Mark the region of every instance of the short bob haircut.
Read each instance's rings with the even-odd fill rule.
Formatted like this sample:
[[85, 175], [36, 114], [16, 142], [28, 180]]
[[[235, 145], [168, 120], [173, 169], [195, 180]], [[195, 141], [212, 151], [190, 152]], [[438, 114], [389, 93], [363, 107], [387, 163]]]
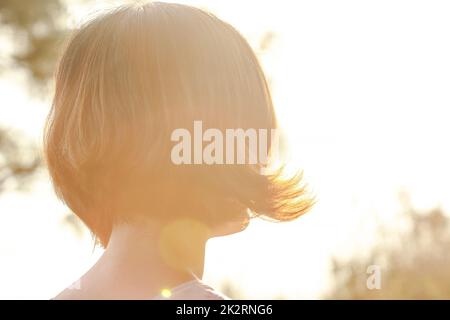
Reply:
[[47, 165], [57, 194], [89, 228], [103, 246], [107, 246], [113, 225], [142, 218], [165, 221], [176, 219], [193, 219], [211, 227], [235, 221], [246, 225], [250, 217], [259, 216], [275, 221], [291, 220], [308, 211], [312, 202], [305, 190], [300, 174], [286, 179], [281, 169], [268, 170], [264, 165], [175, 165], [170, 161], [171, 133], [175, 128], [191, 128], [194, 120], [201, 120], [204, 127], [224, 129], [229, 128], [244, 128], [273, 129], [278, 127], [266, 79], [255, 55], [248, 43], [233, 27], [207, 12], [187, 5], [152, 2], [147, 4], [124, 6], [94, 19], [76, 30], [68, 43], [57, 70], [54, 100], [47, 122], [44, 142]]

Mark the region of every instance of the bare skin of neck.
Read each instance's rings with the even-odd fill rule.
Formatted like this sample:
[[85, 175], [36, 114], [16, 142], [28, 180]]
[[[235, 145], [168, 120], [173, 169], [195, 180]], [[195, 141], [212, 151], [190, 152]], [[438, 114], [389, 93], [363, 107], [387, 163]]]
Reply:
[[201, 278], [203, 273], [205, 245], [210, 235], [208, 228], [198, 222], [187, 220], [179, 220], [169, 223], [149, 222], [122, 224], [114, 226], [109, 242], [103, 255], [93, 267], [78, 280], [79, 286], [75, 289], [66, 289], [54, 298], [57, 299], [150, 299], [160, 294], [162, 290], [172, 288], [182, 283], [192, 280], [196, 277]]

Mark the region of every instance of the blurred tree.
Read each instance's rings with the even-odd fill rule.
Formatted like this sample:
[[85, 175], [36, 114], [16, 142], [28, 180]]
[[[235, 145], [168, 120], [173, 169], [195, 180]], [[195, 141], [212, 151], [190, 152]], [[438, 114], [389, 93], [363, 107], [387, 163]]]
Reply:
[[26, 187], [26, 183], [32, 174], [39, 168], [41, 161], [34, 146], [30, 145], [31, 144], [25, 145], [25, 140], [17, 140], [17, 133], [13, 139], [12, 132], [4, 129], [0, 129], [0, 194], [10, 189], [21, 189]]
[[[408, 226], [405, 232], [387, 230], [386, 226], [380, 228], [380, 241], [372, 248], [367, 256], [355, 256], [348, 261], [334, 260], [334, 268], [335, 286], [327, 298], [338, 299], [450, 299], [450, 231], [449, 226], [450, 218], [439, 208], [423, 212], [414, 208], [405, 195], [402, 195], [403, 211], [402, 215]], [[367, 281], [370, 276], [367, 269], [371, 265], [380, 265], [380, 288], [370, 290], [367, 285]]]
[[[26, 72], [29, 76], [30, 84], [29, 88], [44, 89], [53, 72], [59, 48], [66, 31], [59, 21], [64, 14], [65, 5], [59, 0], [24, 1], [12, 0], [0, 0], [0, 34], [3, 44], [0, 48], [0, 70], [3, 75], [5, 71], [12, 72]], [[13, 187], [18, 187], [22, 188], [39, 167], [40, 160], [35, 146], [27, 142], [17, 134], [13, 134], [8, 130], [0, 128], [0, 193]]]
[[11, 33], [13, 38], [11, 42], [10, 58], [6, 59], [7, 65], [1, 65], [2, 69], [9, 69], [13, 68], [15, 70], [19, 67], [28, 72], [33, 80], [39, 85], [44, 83], [49, 79], [52, 74], [57, 57], [59, 48], [66, 31], [60, 22], [65, 10], [64, 4], [59, 0], [22, 1], [12, 0], [0, 0], [0, 30]]

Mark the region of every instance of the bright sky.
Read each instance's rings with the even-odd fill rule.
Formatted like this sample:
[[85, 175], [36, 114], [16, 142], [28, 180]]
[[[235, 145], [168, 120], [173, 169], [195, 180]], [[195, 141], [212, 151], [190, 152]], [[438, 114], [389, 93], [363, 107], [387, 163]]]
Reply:
[[[291, 144], [291, 166], [303, 168], [319, 202], [312, 212], [293, 223], [285, 224], [254, 223], [245, 231], [236, 235], [211, 241], [208, 247], [205, 279], [217, 287], [228, 280], [249, 298], [269, 298], [282, 296], [293, 298], [318, 298], [329, 285], [330, 256], [368, 251], [375, 222], [379, 220], [394, 224], [397, 209], [396, 194], [402, 188], [409, 190], [416, 205], [428, 208], [440, 203], [449, 210], [448, 194], [450, 177], [448, 139], [450, 132], [448, 121], [450, 74], [450, 3], [446, 1], [383, 0], [373, 1], [212, 1], [178, 1], [207, 8], [236, 27], [255, 45], [266, 31], [274, 31], [276, 38], [270, 50], [260, 57], [272, 84], [274, 102]], [[43, 178], [30, 193], [4, 195], [0, 200], [0, 298], [49, 298], [78, 277], [94, 261], [100, 252], [93, 254], [89, 236], [79, 237], [61, 221], [67, 210], [55, 199], [47, 182]], [[47, 103], [30, 102], [21, 89], [20, 79], [2, 78], [0, 84], [2, 103], [0, 110], [0, 123], [24, 129], [31, 137], [39, 138], [48, 108]], [[96, 1], [94, 5], [78, 5], [75, 0], [71, 8], [72, 19], [68, 23], [73, 25], [86, 18], [87, 13], [109, 7], [112, 1]]]

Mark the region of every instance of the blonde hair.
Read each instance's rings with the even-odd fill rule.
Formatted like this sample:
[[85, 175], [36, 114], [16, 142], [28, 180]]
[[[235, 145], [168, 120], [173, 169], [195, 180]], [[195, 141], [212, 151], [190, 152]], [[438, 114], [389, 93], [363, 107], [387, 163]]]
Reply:
[[54, 100], [47, 124], [45, 138], [45, 153], [48, 166], [57, 194], [85, 223], [100, 240], [103, 245], [107, 244], [114, 224], [144, 217], [167, 220], [185, 217], [198, 220], [208, 225], [217, 225], [237, 220], [245, 224], [252, 214], [279, 221], [291, 220], [306, 212], [312, 203], [301, 183], [301, 174], [286, 180], [281, 178], [282, 169], [270, 174], [262, 174], [260, 165], [206, 165], [176, 166], [170, 162], [170, 134], [175, 128], [188, 127], [196, 120], [202, 120], [205, 127], [216, 128], [277, 128], [277, 123], [266, 79], [255, 55], [248, 43], [233, 27], [207, 12], [185, 5], [153, 2], [145, 5], [121, 7], [89, 22], [74, 32], [62, 57], [57, 71]]

